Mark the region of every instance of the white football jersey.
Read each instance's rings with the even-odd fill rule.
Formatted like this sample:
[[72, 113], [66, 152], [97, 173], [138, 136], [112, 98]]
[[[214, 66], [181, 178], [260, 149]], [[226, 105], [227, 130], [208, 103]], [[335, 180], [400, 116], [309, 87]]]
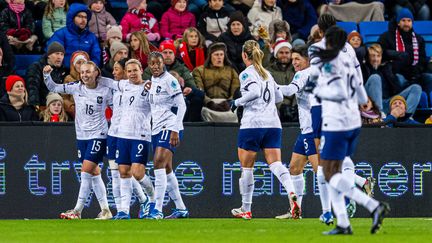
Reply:
[[111, 123], [108, 131], [108, 135], [111, 136], [116, 136], [113, 134], [117, 134], [119, 127], [118, 128], [120, 121], [121, 115], [121, 111], [120, 106], [119, 108], [120, 102], [121, 92], [117, 90], [113, 89], [111, 89], [112, 94], [113, 98], [112, 107], [113, 114], [111, 118]]
[[303, 91], [304, 88], [309, 79], [310, 68], [306, 68], [306, 69], [296, 72], [291, 83], [288, 85], [279, 86], [284, 96], [290, 96], [295, 93], [298, 106], [299, 116], [299, 120], [301, 132], [303, 134], [311, 133], [313, 131], [312, 127], [311, 108], [311, 97], [315, 96]]
[[240, 80], [240, 91], [244, 97], [248, 92], [252, 92], [248, 89], [253, 85], [258, 85], [259, 93], [254, 100], [248, 101], [244, 106], [243, 115], [241, 122], [240, 129], [255, 128], [281, 128], [281, 124], [276, 107], [276, 102], [280, 102], [282, 99], [282, 94], [270, 73], [266, 71], [268, 78], [264, 81], [252, 64], [239, 74]]
[[75, 117], [75, 126], [77, 139], [82, 140], [94, 139], [98, 138], [101, 139], [106, 138], [108, 130], [108, 126], [105, 114], [106, 107], [112, 104], [112, 94], [110, 89], [102, 85], [97, 85], [96, 89], [88, 89], [84, 84], [79, 81], [66, 84], [56, 84], [48, 74], [44, 79], [48, 89], [52, 92], [71, 94], [74, 97], [76, 114]]
[[[337, 57], [328, 63], [319, 63], [319, 74], [317, 86], [314, 90], [314, 94], [321, 99], [322, 109], [322, 119], [323, 117], [322, 128], [323, 131], [349, 131], [361, 127], [361, 121], [359, 107], [359, 100], [363, 103], [367, 96], [363, 86], [363, 82], [357, 74], [356, 68], [352, 58], [341, 51]], [[318, 69], [312, 69], [312, 72], [316, 71]]]
[[151, 114], [148, 91], [144, 88], [144, 84], [135, 85], [126, 80], [122, 80], [120, 81], [112, 81], [115, 85], [114, 89], [119, 93], [118, 102], [116, 105], [117, 110], [120, 110], [121, 116], [119, 117], [116, 131], [113, 131], [113, 136], [121, 138], [147, 141], [151, 143]]
[[166, 71], [158, 77], [151, 77], [152, 84], [149, 93], [150, 94], [149, 98], [151, 107], [152, 121], [152, 135], [155, 135], [159, 133], [163, 130], [168, 130], [178, 132], [183, 129], [183, 123], [181, 119], [177, 119], [177, 113], [179, 104], [176, 104], [174, 97], [177, 95], [182, 95], [181, 87], [177, 79]]

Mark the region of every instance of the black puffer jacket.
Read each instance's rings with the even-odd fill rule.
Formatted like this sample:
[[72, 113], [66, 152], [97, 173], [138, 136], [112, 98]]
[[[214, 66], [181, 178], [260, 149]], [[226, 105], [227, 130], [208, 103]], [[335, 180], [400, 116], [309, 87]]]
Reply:
[[5, 93], [5, 78], [11, 74], [12, 74], [15, 64], [15, 57], [11, 47], [8, 42], [6, 35], [4, 33], [0, 33], [0, 48], [2, 49], [3, 55], [3, 56], [0, 68], [0, 97], [2, 97]]
[[[45, 106], [46, 101], [46, 97], [49, 92], [43, 80], [43, 68], [48, 65], [47, 60], [47, 55], [43, 55], [39, 61], [35, 62], [27, 69], [26, 78], [26, 87], [28, 91], [29, 96], [28, 101], [30, 105], [38, 105]], [[68, 73], [64, 67], [57, 68], [52, 66], [54, 70], [51, 72], [51, 76], [54, 82], [58, 84], [62, 84], [64, 79]]]
[[7, 94], [0, 98], [0, 121], [18, 122], [27, 121], [38, 121], [39, 119], [34, 107], [30, 105], [25, 105], [19, 110], [17, 110], [11, 105], [8, 94]]
[[[3, 9], [0, 14], [0, 31], [5, 32], [10, 29], [18, 29], [19, 25], [18, 27], [17, 15], [8, 7], [8, 8]], [[32, 13], [30, 10], [26, 9], [24, 11], [19, 14], [20, 18], [20, 28], [28, 28], [33, 35], [35, 32], [35, 26], [33, 18]]]
[[242, 52], [242, 47], [244, 43], [248, 40], [253, 40], [253, 37], [250, 32], [248, 28], [246, 26], [246, 29], [238, 36], [234, 36], [231, 31], [230, 29], [220, 35], [218, 39], [218, 42], [222, 42], [226, 44], [228, 57], [229, 59], [235, 67], [238, 73], [242, 72], [246, 67], [244, 63], [243, 62], [241, 54]]

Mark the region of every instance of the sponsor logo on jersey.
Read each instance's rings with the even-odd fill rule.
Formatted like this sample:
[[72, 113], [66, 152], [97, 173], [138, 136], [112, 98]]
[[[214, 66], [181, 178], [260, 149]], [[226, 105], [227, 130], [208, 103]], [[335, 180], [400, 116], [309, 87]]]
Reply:
[[248, 74], [247, 73], [243, 73], [241, 77], [242, 80], [246, 80], [248, 78]]
[[97, 102], [98, 104], [102, 104], [103, 102], [103, 97], [99, 96], [97, 98]]
[[296, 73], [294, 77], [294, 80], [296, 80], [300, 78], [300, 74], [298, 73]]
[[326, 63], [326, 65], [325, 63], [323, 67], [324, 71], [324, 72], [331, 73], [332, 71], [332, 65], [330, 63]]

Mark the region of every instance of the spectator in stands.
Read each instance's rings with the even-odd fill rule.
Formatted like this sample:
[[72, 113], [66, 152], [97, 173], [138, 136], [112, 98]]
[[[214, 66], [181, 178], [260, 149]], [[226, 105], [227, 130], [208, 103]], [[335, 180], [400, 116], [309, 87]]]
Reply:
[[[190, 121], [192, 122], [201, 121], [201, 110], [203, 106], [204, 92], [198, 89], [190, 71], [187, 67], [176, 59], [176, 49], [172, 40], [164, 40], [160, 45], [159, 51], [161, 52], [163, 57], [165, 66], [168, 71], [174, 71], [182, 78], [183, 82], [182, 89], [184, 94], [186, 98], [185, 100], [187, 105], [187, 113], [184, 118], [185, 121]], [[144, 71], [143, 77], [145, 80], [151, 78], [151, 72], [148, 66]], [[179, 79], [180, 85], [181, 83]]]
[[367, 0], [332, 0], [330, 4], [327, 5], [323, 5], [319, 11], [320, 15], [326, 13], [334, 16], [337, 20], [342, 21], [354, 22], [371, 21], [384, 21], [384, 11], [385, 9], [383, 4], [384, 0], [377, 1]]
[[283, 0], [278, 2], [278, 6], [281, 7], [283, 20], [287, 21], [291, 27], [290, 31], [291, 31], [293, 41], [297, 39], [301, 39], [304, 41], [306, 41], [312, 26], [317, 23], [317, 14], [315, 10], [309, 2], [308, 0]]
[[366, 54], [367, 52], [366, 47], [362, 42], [362, 38], [360, 34], [356, 31], [352, 31], [347, 37], [347, 42], [354, 48], [356, 55], [357, 58], [360, 63], [364, 63], [366, 62], [365, 57], [366, 59]]
[[24, 0], [10, 0], [7, 8], [3, 9], [0, 14], [0, 31], [6, 33], [9, 43], [12, 46], [18, 51], [22, 51], [24, 52], [33, 50], [34, 45], [37, 40], [37, 36], [35, 34], [35, 27], [31, 11], [25, 8]]
[[224, 33], [219, 36], [218, 41], [225, 43], [228, 48], [227, 52], [228, 58], [232, 63], [235, 67], [238, 72], [242, 72], [245, 68], [245, 64], [243, 62], [241, 54], [242, 52], [242, 47], [244, 43], [248, 40], [252, 40], [253, 38], [250, 32], [248, 27], [247, 22], [244, 16], [240, 11], [236, 11], [230, 15], [230, 19], [228, 23], [228, 30]]
[[362, 124], [371, 124], [384, 122], [383, 121], [381, 112], [379, 108], [371, 98], [372, 97], [368, 97], [368, 101], [367, 105], [363, 106], [360, 107], [361, 118], [362, 120]]
[[375, 103], [379, 109], [385, 113], [389, 112], [389, 103], [392, 96], [397, 95], [405, 97], [408, 104], [408, 113], [413, 114], [415, 111], [419, 102], [422, 90], [418, 84], [413, 84], [406, 87], [401, 83], [401, 78], [393, 73], [392, 62], [382, 63], [382, 58], [383, 50], [379, 44], [372, 44], [368, 49], [368, 59], [366, 64], [362, 65], [363, 78], [365, 82], [365, 88], [368, 94]]
[[102, 48], [102, 59], [103, 65], [104, 65], [109, 62], [110, 58], [111, 58], [110, 53], [110, 48], [111, 44], [115, 41], [122, 41], [122, 26], [114, 26], [108, 25], [107, 28], [107, 38], [103, 44], [101, 48]]
[[194, 27], [189, 27], [191, 28], [186, 29], [183, 36], [182, 42], [179, 47], [179, 57], [183, 62], [187, 68], [191, 71], [195, 68], [204, 64], [205, 58], [205, 39], [198, 30]]
[[185, 30], [189, 27], [196, 27], [196, 22], [195, 17], [192, 13], [187, 10], [187, 0], [172, 0], [172, 7], [167, 10], [163, 15], [160, 24], [160, 32], [163, 38], [167, 39], [171, 39], [175, 40], [181, 38]]
[[131, 55], [133, 59], [136, 59], [140, 61], [142, 65], [142, 68], [145, 69], [148, 65], [148, 54], [153, 51], [157, 51], [158, 49], [150, 43], [148, 41], [146, 36], [144, 32], [140, 31], [136, 32], [132, 32], [130, 40]]
[[320, 41], [323, 38], [320, 31], [318, 24], [315, 24], [311, 29], [310, 34], [307, 41], [307, 45], [309, 46]]
[[121, 42], [119, 41], [115, 41], [111, 44], [110, 49], [111, 58], [110, 61], [106, 64], [105, 64], [102, 70], [102, 76], [106, 77], [113, 78], [113, 70], [114, 64], [122, 59], [127, 58], [129, 54], [129, 50], [128, 47]]
[[426, 57], [425, 44], [424, 38], [417, 34], [416, 34], [412, 24], [414, 19], [412, 14], [408, 9], [404, 8], [399, 13], [395, 22], [390, 22], [388, 31], [383, 33], [379, 38], [379, 43], [381, 44], [383, 51], [383, 57], [384, 61], [392, 61], [394, 66], [393, 67], [396, 73], [403, 75], [402, 81], [404, 87], [412, 83], [420, 84], [427, 93], [432, 92], [432, 74], [428, 73], [424, 73], [426, 70], [428, 61]]
[[33, 18], [34, 20], [39, 21], [37, 20], [42, 20], [43, 18], [44, 11], [47, 5], [48, 0], [25, 0], [26, 8], [27, 8], [32, 12]]
[[[89, 53], [90, 57], [92, 61], [99, 65], [101, 64], [101, 51], [97, 37], [93, 33], [89, 31], [88, 22], [91, 18], [91, 12], [86, 5], [82, 4], [75, 3], [70, 6], [69, 12], [67, 14], [66, 27], [64, 27], [55, 32], [47, 44], [49, 45], [53, 42], [56, 41], [63, 45], [65, 49], [65, 59], [70, 60], [72, 53], [79, 50]], [[65, 66], [70, 69], [70, 63], [65, 61]]]
[[290, 43], [291, 43], [292, 39], [291, 38], [290, 28], [289, 23], [283, 20], [273, 20], [269, 25], [269, 37], [270, 41], [265, 41], [265, 45], [262, 49], [264, 54], [264, 57], [262, 62], [264, 67], [266, 67], [270, 65], [270, 60], [272, 59], [273, 55], [274, 46], [276, 42], [276, 39], [281, 38], [285, 40]]
[[216, 42], [209, 46], [207, 58], [203, 66], [200, 66], [194, 69], [192, 73], [197, 86], [201, 90], [205, 92], [204, 105], [201, 113], [204, 121], [225, 122], [237, 122], [237, 115], [231, 111], [227, 100], [232, 100], [238, 90], [240, 85], [239, 81], [238, 74], [227, 57], [227, 47], [224, 43]]
[[159, 27], [157, 19], [153, 15], [153, 14], [147, 11], [147, 0], [127, 0], [128, 10], [122, 19], [120, 23], [122, 27], [123, 40], [127, 42], [130, 38], [131, 33], [138, 31], [144, 31], [147, 37], [150, 42], [158, 42], [161, 38], [159, 31]]
[[89, 30], [95, 34], [99, 41], [100, 42], [104, 42], [107, 38], [107, 25], [117, 25], [117, 23], [113, 16], [108, 12], [106, 11], [105, 6], [105, 0], [89, 0], [87, 1], [89, 8], [92, 12], [91, 18], [89, 22]]
[[47, 96], [46, 99], [46, 109], [40, 113], [40, 117], [43, 122], [66, 122], [68, 121], [68, 117], [65, 111], [63, 104], [63, 99], [59, 94], [50, 92]]
[[226, 31], [230, 13], [224, 5], [224, 0], [208, 0], [208, 7], [204, 9], [203, 13], [201, 15], [198, 23], [198, 27], [199, 31], [203, 34], [205, 38], [206, 46], [208, 46], [212, 43], [216, 41], [219, 36]]
[[255, 0], [253, 7], [251, 9], [247, 15], [250, 23], [252, 23], [251, 30], [252, 35], [256, 38], [258, 38], [259, 34], [261, 28], [264, 28], [268, 33], [269, 27], [271, 22], [275, 20], [282, 20], [282, 13], [280, 8], [276, 4], [276, 0]]
[[46, 102], [46, 97], [49, 92], [44, 82], [43, 69], [46, 65], [50, 65], [53, 69], [52, 75], [54, 82], [59, 84], [63, 83], [63, 79], [67, 76], [67, 70], [63, 64], [64, 57], [65, 53], [65, 49], [60, 43], [56, 42], [52, 42], [47, 49], [47, 53], [40, 58], [40, 60], [30, 65], [31, 66], [27, 69], [26, 78], [27, 76], [28, 97], [28, 101], [30, 105], [34, 105], [37, 109], [40, 106], [44, 106]]
[[50, 39], [54, 32], [66, 26], [66, 16], [69, 9], [69, 6], [66, 0], [49, 0], [44, 12], [42, 20], [42, 29], [44, 37], [46, 40]]
[[388, 127], [393, 127], [394, 123], [411, 124], [415, 125], [416, 124], [422, 124], [411, 118], [412, 114], [406, 113], [407, 102], [406, 101], [404, 97], [399, 95], [396, 95], [391, 99], [390, 104], [390, 111], [386, 118], [384, 120]]
[[10, 75], [13, 72], [15, 64], [15, 57], [11, 47], [5, 34], [1, 32], [0, 33], [0, 97], [2, 97], [5, 93], [5, 83], [6, 77]]
[[0, 99], [0, 121], [18, 122], [27, 121], [39, 121], [38, 116], [35, 110], [35, 108], [27, 103], [27, 92], [25, 88], [25, 83], [23, 78], [19, 76], [15, 75], [10, 75], [6, 80], [6, 89], [7, 93], [2, 97]]
[[230, 3], [232, 7], [234, 7], [235, 10], [240, 11], [241, 11], [244, 16], [248, 16], [247, 15], [253, 5], [254, 1], [255, 0], [231, 0]]
[[[88, 61], [90, 61], [90, 57], [89, 56], [86, 52], [82, 51], [77, 51], [72, 54], [71, 60], [70, 58], [70, 74], [64, 79], [64, 83], [68, 83], [73, 82], [80, 80], [81, 80], [80, 75], [80, 68], [82, 64]], [[73, 119], [75, 118], [75, 105], [74, 100], [72, 95], [66, 94], [62, 94], [65, 109], [69, 117]]]
[[[202, 11], [206, 5], [207, 4], [207, 0], [189, 0], [188, 9], [191, 12], [196, 16], [199, 17], [201, 15]], [[218, 1], [222, 1], [224, 0], [220, 0]]]
[[428, 5], [426, 4], [426, 0], [399, 0], [395, 1], [387, 1], [389, 6], [387, 7], [392, 8], [393, 16], [397, 16], [398, 12], [403, 8], [408, 8], [413, 14], [416, 20], [429, 20], [430, 18], [430, 9]]
[[171, 0], [148, 0], [147, 3], [147, 11], [153, 14], [157, 20], [160, 20], [164, 12], [170, 8], [171, 4]]
[[[291, 61], [291, 51], [292, 47], [290, 43], [282, 38], [279, 38], [275, 44], [274, 49], [274, 53], [271, 59], [270, 65], [265, 68], [270, 72], [277, 84], [282, 85], [286, 85], [290, 84], [294, 76], [295, 72], [294, 68]], [[278, 106], [279, 110], [280, 117], [282, 122], [293, 122], [296, 121], [292, 119], [293, 111], [296, 111], [298, 108], [294, 107], [296, 103], [294, 95], [290, 97], [284, 97], [283, 103]]]

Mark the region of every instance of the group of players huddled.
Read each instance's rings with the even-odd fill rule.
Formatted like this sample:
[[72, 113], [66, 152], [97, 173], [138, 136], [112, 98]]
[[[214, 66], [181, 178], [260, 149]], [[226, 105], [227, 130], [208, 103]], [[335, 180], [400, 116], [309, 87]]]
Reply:
[[[379, 202], [371, 197], [374, 180], [357, 176], [351, 158], [357, 143], [361, 125], [359, 106], [368, 103], [358, 62], [353, 49], [346, 41], [346, 32], [335, 25], [335, 19], [329, 15], [322, 15], [317, 22], [324, 39], [309, 46], [298, 46], [292, 49], [292, 60], [296, 73], [290, 85], [277, 85], [271, 75], [262, 65], [263, 53], [255, 40], [246, 41], [242, 49], [242, 58], [247, 68], [239, 74], [241, 97], [230, 102], [232, 110], [242, 107], [243, 111], [238, 139], [238, 155], [242, 169], [239, 183], [242, 206], [231, 211], [235, 218], [252, 219], [251, 207], [254, 185], [253, 169], [257, 153], [262, 149], [271, 172], [277, 177], [288, 193], [290, 209], [287, 214], [276, 217], [301, 219], [301, 207], [304, 184], [303, 169], [308, 160], [317, 174], [322, 210], [321, 221], [328, 225], [333, 224], [333, 215], [338, 219], [336, 228], [323, 234], [352, 234], [345, 197], [363, 206], [370, 212], [373, 219], [371, 233], [377, 232], [390, 208], [386, 203]], [[81, 181], [76, 207], [59, 215], [64, 219], [80, 219], [86, 199], [93, 189], [102, 210], [96, 219], [130, 219], [129, 206], [134, 192], [140, 203], [139, 218], [164, 219], [162, 211], [164, 196], [167, 191], [177, 208], [167, 218], [188, 218], [189, 213], [182, 200], [176, 177], [172, 170], [173, 155], [183, 136], [183, 119], [186, 108], [179, 81], [166, 70], [161, 53], [153, 52], [147, 57], [152, 76], [148, 82], [142, 79], [143, 70], [139, 61], [132, 59], [124, 63], [126, 78], [118, 81], [102, 77], [98, 66], [90, 61], [81, 65], [81, 81], [67, 84], [55, 84], [50, 76], [51, 66], [44, 67], [44, 79], [49, 91], [71, 94], [75, 100], [77, 112], [75, 122], [79, 160], [82, 162]], [[301, 132], [295, 143], [289, 170], [281, 163], [281, 151], [282, 129], [276, 106], [284, 97], [295, 94], [298, 102]], [[102, 160], [103, 156], [108, 156], [112, 177], [113, 193], [118, 214], [112, 216], [108, 206], [106, 190], [97, 162]], [[150, 151], [153, 151], [154, 172], [155, 176], [154, 186], [145, 171]], [[104, 112], [108, 105], [113, 107], [113, 115], [109, 129]], [[357, 187], [366, 188], [366, 193]]]

